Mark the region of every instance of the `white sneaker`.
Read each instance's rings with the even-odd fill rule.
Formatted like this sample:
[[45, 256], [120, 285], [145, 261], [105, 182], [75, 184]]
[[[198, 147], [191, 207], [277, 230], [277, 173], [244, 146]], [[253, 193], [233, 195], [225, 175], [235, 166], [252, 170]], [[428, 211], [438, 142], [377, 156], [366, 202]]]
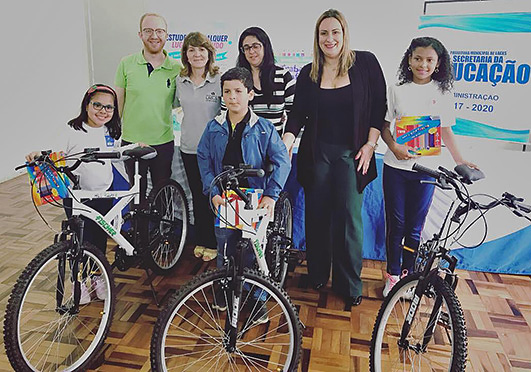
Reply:
[[388, 273], [385, 273], [384, 276], [386, 280], [385, 285], [383, 291], [383, 295], [385, 298], [400, 279], [400, 275], [392, 275]]
[[[87, 285], [86, 281], [81, 281], [80, 284], [80, 296], [79, 305], [83, 305], [87, 304], [91, 302], [91, 298]], [[74, 283], [72, 283], [72, 299], [74, 295]]]
[[[411, 301], [413, 299], [414, 293], [416, 287], [410, 287], [410, 288], [405, 291], [405, 292], [401, 297], [402, 299]], [[404, 269], [400, 278], [401, 279], [405, 278], [408, 274], [408, 270], [406, 269]]]
[[405, 291], [405, 292], [401, 297], [402, 299], [410, 301], [413, 299], [414, 295], [414, 294], [416, 287], [410, 287], [410, 288]]
[[103, 300], [107, 299], [107, 294], [106, 287], [104, 279], [100, 276], [95, 276], [92, 278], [93, 288], [95, 289], [96, 295], [99, 300]]

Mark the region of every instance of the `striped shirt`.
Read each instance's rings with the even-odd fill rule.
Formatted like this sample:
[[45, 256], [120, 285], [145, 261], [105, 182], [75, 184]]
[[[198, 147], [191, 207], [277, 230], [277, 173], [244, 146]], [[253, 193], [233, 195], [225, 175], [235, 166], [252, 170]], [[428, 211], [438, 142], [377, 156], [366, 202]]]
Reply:
[[[295, 90], [295, 81], [289, 71], [278, 66], [275, 66], [275, 70], [272, 87], [272, 95], [265, 96], [262, 91], [254, 87], [255, 94], [253, 100], [248, 103], [254, 113], [272, 122], [279, 133], [282, 137], [283, 130], [287, 115], [292, 108]], [[222, 102], [222, 110], [226, 110], [225, 102]]]

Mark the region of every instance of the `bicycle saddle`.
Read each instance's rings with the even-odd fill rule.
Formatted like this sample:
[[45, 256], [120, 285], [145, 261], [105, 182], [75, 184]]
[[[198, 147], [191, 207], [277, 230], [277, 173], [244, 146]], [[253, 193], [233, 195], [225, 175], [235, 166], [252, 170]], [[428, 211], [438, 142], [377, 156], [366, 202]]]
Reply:
[[157, 155], [157, 151], [153, 148], [148, 146], [146, 147], [138, 147], [131, 149], [130, 149], [123, 151], [122, 156], [125, 160], [130, 159], [134, 159], [136, 162], [140, 159], [144, 160], [148, 160], [153, 158]]
[[465, 164], [460, 164], [462, 165], [457, 165], [454, 169], [456, 173], [457, 173], [462, 177], [462, 181], [468, 184], [470, 184], [474, 181], [476, 181], [485, 178], [484, 174], [481, 170], [477, 169], [471, 168]]

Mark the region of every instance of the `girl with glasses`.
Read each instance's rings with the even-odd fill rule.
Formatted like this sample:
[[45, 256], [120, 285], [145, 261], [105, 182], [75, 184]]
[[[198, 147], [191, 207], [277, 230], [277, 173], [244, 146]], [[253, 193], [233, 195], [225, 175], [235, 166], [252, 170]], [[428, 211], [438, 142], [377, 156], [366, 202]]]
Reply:
[[[64, 134], [65, 142], [63, 149], [66, 155], [82, 152], [86, 148], [98, 148], [102, 151], [108, 151], [125, 150], [118, 147], [118, 140], [121, 135], [121, 121], [116, 108], [118, 104], [116, 94], [113, 88], [103, 84], [95, 84], [88, 89], [82, 99], [80, 112], [78, 116], [70, 120]], [[90, 163], [82, 163], [73, 173], [79, 177], [81, 189], [93, 191], [106, 191], [112, 189], [113, 177], [113, 170], [110, 160], [103, 160], [104, 164], [94, 162]], [[85, 220], [84, 231], [84, 239], [99, 249], [105, 254], [107, 242], [107, 234], [94, 222], [86, 218], [80, 217]], [[91, 301], [91, 295], [101, 299], [107, 292], [100, 286], [104, 285], [96, 274], [92, 283], [94, 288], [81, 287], [81, 295], [80, 304], [85, 304]], [[113, 204], [113, 199], [89, 199], [84, 203], [104, 215], [110, 210]], [[71, 199], [64, 199], [64, 205], [67, 216], [71, 216]], [[41, 153], [33, 152], [25, 156], [27, 161], [31, 161]], [[131, 147], [138, 146], [134, 143]]]

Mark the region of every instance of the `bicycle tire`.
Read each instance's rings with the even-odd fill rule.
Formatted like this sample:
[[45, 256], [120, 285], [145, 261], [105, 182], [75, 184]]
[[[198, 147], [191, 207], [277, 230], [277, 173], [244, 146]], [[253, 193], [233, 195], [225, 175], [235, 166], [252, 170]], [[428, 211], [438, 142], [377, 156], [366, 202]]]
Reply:
[[148, 240], [149, 254], [146, 254], [150, 266], [156, 274], [168, 275], [175, 267], [183, 251], [185, 244], [188, 230], [189, 216], [189, 211], [188, 202], [183, 189], [181, 185], [174, 180], [170, 179], [152, 190], [148, 198], [151, 214], [148, 232]]
[[442, 304], [432, 338], [425, 351], [400, 348], [398, 344], [404, 320], [410, 308], [409, 303], [404, 297], [410, 288], [415, 288], [419, 281], [420, 273], [416, 273], [408, 276], [398, 282], [384, 301], [380, 309], [373, 329], [370, 353], [370, 372], [397, 371], [418, 371], [447, 370], [453, 372], [464, 371], [467, 353], [467, 341], [465, 319], [460, 303], [450, 285], [438, 275], [433, 276], [427, 289], [420, 302], [407, 339], [409, 345], [418, 346], [422, 345], [422, 336], [432, 313], [436, 298], [442, 298]]
[[112, 270], [107, 260], [101, 251], [92, 245], [85, 243], [82, 247], [82, 251], [87, 260], [81, 261], [79, 275], [86, 268], [91, 270], [90, 274], [80, 278], [83, 286], [89, 284], [95, 293], [94, 274], [98, 270], [103, 283], [99, 291], [103, 298], [102, 287], [105, 292], [106, 300], [93, 300], [84, 305], [79, 305], [79, 312], [75, 314], [68, 313], [60, 314], [57, 304], [57, 290], [63, 293], [63, 303], [65, 309], [73, 303], [73, 285], [71, 281], [71, 265], [65, 260], [65, 279], [59, 286], [58, 265], [63, 254], [69, 251], [71, 241], [64, 241], [54, 244], [41, 251], [26, 267], [19, 277], [12, 291], [6, 308], [4, 324], [4, 340], [7, 357], [15, 371], [82, 371], [88, 368], [102, 346], [109, 330], [114, 312], [115, 294]]
[[272, 230], [277, 232], [281, 235], [269, 237], [266, 248], [266, 259], [271, 277], [283, 287], [285, 282], [288, 271], [288, 259], [286, 255], [286, 238], [290, 240], [293, 238], [293, 213], [291, 201], [287, 192], [281, 192], [279, 198], [275, 204], [273, 228]]
[[[296, 309], [285, 291], [274, 281], [260, 272], [246, 268], [243, 275], [247, 293], [242, 295], [240, 305], [240, 314], [238, 320], [238, 337], [235, 353], [229, 353], [223, 345], [225, 323], [231, 312], [230, 306], [225, 313], [211, 307], [214, 300], [214, 287], [218, 288], [226, 277], [227, 269], [218, 269], [206, 272], [196, 277], [184, 286], [169, 299], [167, 305], [160, 314], [154, 327], [151, 343], [151, 366], [153, 371], [181, 370], [193, 364], [193, 370], [226, 370], [229, 366], [231, 371], [246, 370], [252, 366], [254, 370], [295, 371], [298, 365], [301, 351], [302, 332]], [[249, 321], [252, 317], [246, 315], [252, 302], [250, 294], [259, 288], [267, 293], [267, 305], [269, 322], [252, 326]]]

